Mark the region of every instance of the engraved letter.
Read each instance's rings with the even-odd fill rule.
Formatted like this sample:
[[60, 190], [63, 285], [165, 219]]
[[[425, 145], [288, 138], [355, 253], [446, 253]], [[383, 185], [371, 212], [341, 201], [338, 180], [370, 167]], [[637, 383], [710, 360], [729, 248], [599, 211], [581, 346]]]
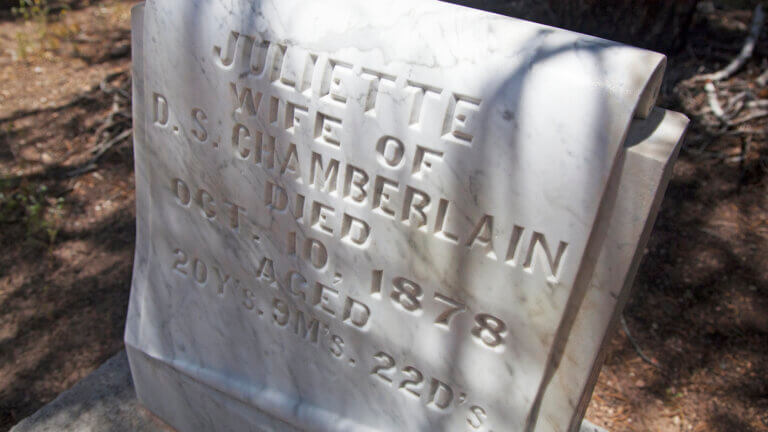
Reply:
[[493, 245], [493, 216], [488, 215], [484, 215], [473, 230], [466, 244], [470, 248], [474, 246], [476, 243], [480, 245], [488, 257], [495, 259], [496, 257]]
[[162, 127], [168, 125], [169, 117], [169, 108], [167, 99], [162, 95], [158, 93], [154, 93], [154, 120], [155, 124]]
[[188, 207], [191, 201], [191, 195], [190, 190], [186, 183], [182, 180], [177, 178], [173, 180], [173, 188], [176, 196], [179, 202], [183, 206]]
[[453, 392], [450, 386], [432, 377], [428, 405], [432, 405], [439, 409], [447, 409], [453, 399]]
[[374, 211], [380, 214], [388, 216], [394, 219], [395, 215], [395, 211], [388, 206], [390, 202], [391, 198], [390, 192], [385, 191], [385, 187], [390, 188], [395, 193], [398, 189], [398, 183], [377, 175], [374, 185], [373, 202], [372, 207]]
[[361, 329], [364, 328], [370, 318], [371, 312], [368, 306], [360, 302], [348, 297], [345, 303], [342, 319], [343, 323], [348, 323]]
[[567, 243], [560, 241], [558, 247], [556, 255], [553, 258], [548, 243], [544, 235], [535, 231], [531, 239], [531, 240], [523, 267], [528, 271], [532, 271], [534, 258], [534, 253], [536, 249], [536, 245], [540, 244], [543, 250], [549, 265], [550, 273], [549, 279], [556, 283], [559, 268], [561, 261], [567, 247]]
[[[306, 292], [307, 282], [306, 278], [302, 276], [299, 272], [293, 270], [288, 273], [288, 281], [287, 285], [288, 287], [287, 291], [292, 295], [297, 296], [303, 301], [307, 300], [306, 299]], [[294, 288], [294, 280], [299, 280], [300, 287], [298, 290]]]
[[482, 426], [484, 421], [487, 416], [485, 410], [478, 406], [473, 406], [470, 408], [471, 414], [467, 419], [467, 423], [474, 429], [478, 429]]
[[[424, 192], [408, 186], [406, 187], [405, 198], [403, 208], [402, 220], [405, 224], [414, 226], [415, 228], [419, 228], [427, 224], [427, 217], [425, 210], [429, 205], [431, 200], [429, 196]], [[411, 218], [411, 214], [416, 217]]]
[[332, 300], [328, 297], [330, 295], [336, 299], [339, 297], [339, 291], [324, 285], [318, 282], [316, 284], [317, 294], [315, 299], [313, 305], [326, 313], [332, 317], [336, 315], [335, 310], [335, 306], [331, 304]]
[[515, 225], [512, 234], [506, 256], [506, 263], [513, 266], [516, 266], [517, 262], [515, 258], [520, 241], [524, 228], [520, 226]]
[[233, 128], [232, 135], [232, 143], [233, 147], [236, 151], [236, 156], [246, 161], [252, 151], [249, 148], [244, 146], [241, 147], [241, 139], [249, 140], [250, 142], [251, 134], [248, 128], [240, 123], [236, 123]]
[[281, 166], [280, 170], [280, 174], [283, 175], [288, 171], [295, 178], [297, 183], [302, 183], [300, 170], [299, 160], [297, 152], [297, 148], [294, 143], [290, 143], [288, 147], [288, 151], [286, 156]]
[[271, 44], [267, 41], [262, 41], [253, 44], [253, 48], [251, 52], [250, 69], [251, 74], [256, 75], [261, 75], [265, 71], [266, 67], [266, 61], [268, 50]]
[[378, 154], [377, 157], [378, 161], [384, 166], [394, 168], [398, 168], [403, 160], [405, 149], [404, 144], [396, 138], [391, 136], [383, 136], [377, 143], [376, 149]]
[[191, 132], [196, 139], [201, 142], [205, 142], [208, 137], [208, 133], [204, 125], [207, 120], [207, 116], [203, 110], [198, 108], [194, 108], [191, 113], [194, 121], [195, 125], [198, 129], [193, 128]]
[[240, 224], [240, 211], [245, 209], [237, 204], [225, 201], [225, 205], [231, 208], [230, 217], [230, 228], [235, 231], [238, 231]]
[[244, 57], [245, 62], [251, 62], [247, 58], [250, 54], [254, 41], [252, 37], [246, 35], [242, 35], [238, 32], [232, 31], [229, 35], [226, 47], [226, 52], [223, 51], [221, 47], [217, 45], [213, 47], [214, 56], [217, 58], [219, 67], [226, 69], [229, 69], [234, 64], [237, 57], [237, 48], [240, 47], [240, 57]]
[[343, 351], [344, 341], [340, 336], [334, 335], [331, 338], [332, 346], [328, 349], [335, 357], [339, 358], [343, 355]]
[[366, 114], [376, 116], [380, 108], [379, 95], [383, 91], [385, 93], [393, 93], [396, 88], [394, 76], [387, 75], [367, 69], [363, 69], [361, 76], [368, 84], [368, 89], [365, 102], [365, 110]]
[[311, 87], [314, 68], [317, 60], [317, 56], [309, 53], [299, 47], [291, 46], [283, 57], [279, 81], [281, 84], [294, 89], [300, 93], [302, 93]]
[[434, 230], [436, 236], [454, 244], [458, 244], [458, 236], [446, 230], [445, 229], [445, 224], [448, 214], [448, 210], [450, 201], [441, 198], [439, 202], [437, 216]]
[[342, 120], [322, 113], [318, 111], [315, 132], [315, 137], [317, 142], [326, 144], [335, 147], [341, 147], [341, 142]]
[[276, 211], [282, 211], [286, 210], [288, 202], [287, 194], [284, 188], [271, 182], [272, 181], [266, 181], [265, 201], [265, 205], [270, 207]]
[[257, 133], [256, 144], [256, 153], [254, 156], [254, 162], [258, 164], [263, 164], [265, 169], [273, 169], [275, 165], [276, 153], [275, 149], [276, 147], [276, 141], [275, 137], [265, 134]]
[[352, 165], [347, 164], [344, 188], [343, 193], [345, 198], [349, 198], [354, 201], [360, 203], [364, 202], [367, 196], [365, 188], [368, 182], [369, 177], [365, 171]]
[[480, 100], [454, 94], [450, 101], [445, 120], [443, 133], [445, 138], [458, 143], [469, 146], [471, 145], [475, 130], [478, 126], [475, 118], [479, 111]]
[[[406, 89], [411, 96], [412, 94], [412, 106], [409, 120], [409, 124], [412, 125], [422, 126], [425, 119], [424, 113], [434, 111], [424, 108], [431, 106], [433, 109], [436, 104], [440, 102], [440, 95], [442, 91], [437, 88], [409, 81], [408, 81]], [[424, 103], [427, 101], [431, 101], [428, 103]]]
[[289, 323], [289, 310], [287, 304], [280, 299], [274, 298], [272, 304], [273, 302], [273, 313], [272, 315], [275, 323], [282, 327]]
[[237, 84], [231, 81], [230, 86], [231, 94], [234, 99], [235, 113], [242, 114], [244, 113], [250, 116], [254, 116], [257, 114], [261, 101], [263, 97], [263, 93], [258, 91], [254, 93], [252, 89], [248, 87], [243, 87], [242, 91], [238, 91]]
[[224, 291], [227, 284], [230, 280], [230, 275], [226, 274], [222, 274], [218, 267], [213, 266], [215, 267], [213, 267], [217, 276], [218, 281], [218, 285], [217, 294], [222, 295], [224, 294]]
[[348, 64], [329, 59], [322, 85], [320, 97], [330, 96], [329, 100], [342, 104], [346, 104], [348, 98], [350, 93], [350, 82], [353, 76], [352, 66]]
[[296, 313], [295, 333], [302, 338], [314, 342], [318, 342], [319, 326], [318, 320], [308, 313], [308, 315], [311, 321], [307, 322], [302, 311], [298, 310]]
[[216, 215], [215, 209], [215, 203], [212, 195], [203, 189], [198, 190], [198, 200], [204, 216], [210, 219], [214, 219]]
[[341, 237], [343, 241], [347, 242], [360, 247], [364, 247], [370, 235], [370, 226], [364, 221], [345, 213], [343, 214]]
[[443, 158], [443, 152], [430, 150], [421, 146], [417, 146], [413, 166], [412, 173], [415, 178], [422, 178], [422, 171], [430, 171], [432, 167], [433, 161]]
[[274, 265], [271, 259], [263, 257], [258, 267], [255, 275], [257, 280], [267, 284], [267, 286], [275, 289], [279, 288], [275, 275]]
[[311, 159], [310, 174], [309, 184], [314, 187], [320, 190], [327, 189], [325, 190], [333, 195], [337, 189], [339, 165], [339, 161], [335, 159], [331, 158], [326, 169], [324, 178], [320, 178], [321, 181], [318, 185], [318, 174], [323, 174], [323, 164], [322, 155], [313, 151]]
[[334, 230], [328, 225], [328, 218], [334, 216], [335, 209], [334, 208], [323, 204], [317, 201], [313, 201], [311, 208], [311, 213], [310, 226], [319, 231], [332, 235]]
[[308, 126], [308, 108], [291, 102], [287, 102], [285, 125], [286, 130], [290, 133], [296, 136], [297, 132], [296, 127], [307, 128]]
[[326, 248], [323, 243], [316, 239], [312, 238], [306, 238], [304, 245], [304, 259], [309, 261], [315, 269], [322, 270], [326, 265], [328, 261], [328, 253]]

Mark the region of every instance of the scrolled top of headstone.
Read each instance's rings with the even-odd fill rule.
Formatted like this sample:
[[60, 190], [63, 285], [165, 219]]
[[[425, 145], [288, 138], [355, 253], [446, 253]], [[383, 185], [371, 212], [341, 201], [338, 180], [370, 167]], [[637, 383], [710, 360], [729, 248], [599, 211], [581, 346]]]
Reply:
[[[182, 416], [168, 421], [183, 430], [250, 424], [321, 431], [400, 430], [546, 430], [537, 417], [593, 274], [609, 215], [604, 196], [618, 180], [626, 136], [633, 118], [646, 118], [654, 105], [665, 63], [663, 55], [583, 35], [435, 1], [151, 0], [134, 15], [134, 61], [138, 226], [136, 262], [126, 338], [140, 398], [158, 413], [185, 411], [170, 394], [210, 392], [193, 411], [208, 411], [206, 427]], [[191, 378], [197, 389], [159, 391], [153, 383], [177, 383]], [[171, 372], [163, 379], [148, 373], [143, 362], [156, 361]], [[560, 430], [578, 415], [577, 402], [551, 430]], [[209, 407], [231, 398], [238, 408]], [[568, 394], [580, 398], [582, 384]]]

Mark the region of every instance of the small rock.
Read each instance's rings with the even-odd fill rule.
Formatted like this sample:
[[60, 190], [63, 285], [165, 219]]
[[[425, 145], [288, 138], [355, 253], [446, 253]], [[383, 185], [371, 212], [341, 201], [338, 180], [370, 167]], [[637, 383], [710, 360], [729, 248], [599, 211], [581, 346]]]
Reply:
[[23, 160], [33, 162], [37, 162], [41, 160], [41, 154], [35, 147], [31, 146], [26, 146], [21, 149], [19, 153], [20, 156]]
[[710, 1], [702, 1], [697, 4], [697, 8], [699, 12], [705, 14], [714, 13], [715, 9], [714, 2]]
[[129, 54], [130, 54], [130, 45], [126, 43], [125, 44], [119, 45], [113, 48], [110, 52], [110, 56], [113, 58], [117, 58], [125, 56]]

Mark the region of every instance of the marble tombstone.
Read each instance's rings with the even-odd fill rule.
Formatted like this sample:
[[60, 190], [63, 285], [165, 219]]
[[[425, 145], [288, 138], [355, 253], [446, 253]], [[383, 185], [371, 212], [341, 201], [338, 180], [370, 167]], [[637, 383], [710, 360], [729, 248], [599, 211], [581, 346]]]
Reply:
[[623, 306], [668, 179], [688, 119], [654, 106], [666, 62], [662, 55], [592, 37], [431, 0], [149, 0], [133, 10], [135, 143], [138, 236], [125, 341], [138, 396], [148, 408], [180, 431], [569, 431], [578, 429], [600, 367], [602, 350]]

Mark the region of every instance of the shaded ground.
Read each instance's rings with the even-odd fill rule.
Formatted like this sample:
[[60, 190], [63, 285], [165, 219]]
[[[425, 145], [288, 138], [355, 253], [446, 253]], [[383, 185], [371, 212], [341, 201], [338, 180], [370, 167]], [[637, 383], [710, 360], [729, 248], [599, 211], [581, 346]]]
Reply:
[[[107, 132], [128, 126], [122, 123], [103, 129], [115, 100], [98, 85], [109, 75], [111, 86], [126, 83], [128, 66], [128, 3], [115, 0], [94, 6], [82, 1], [62, 19], [50, 22], [45, 47], [36, 46], [31, 36], [20, 47], [19, 34], [38, 35], [39, 27], [0, 13], [0, 334], [0, 430], [5, 430], [46, 403], [120, 350], [130, 282], [135, 227], [133, 163], [130, 142], [121, 142], [105, 153], [93, 171], [79, 173]], [[622, 330], [613, 339], [587, 417], [613, 431], [768, 431], [768, 165], [765, 118], [741, 126], [757, 133], [725, 133], [714, 126], [701, 86], [683, 82], [696, 73], [719, 69], [740, 50], [752, 11], [734, 10], [699, 15], [685, 50], [671, 57], [661, 105], [685, 112], [694, 122], [679, 159], [625, 315], [634, 339], [661, 370], [643, 361]], [[766, 100], [768, 90], [753, 83], [768, 54], [768, 36], [764, 31], [753, 59], [734, 79]]]
[[69, 13], [66, 22], [53, 22], [50, 26], [65, 25], [76, 29], [77, 41], [60, 40], [60, 48], [54, 52], [30, 49], [28, 62], [19, 60], [17, 32], [36, 33], [37, 26], [16, 21], [0, 22], [0, 252], [0, 430], [4, 430], [35, 411], [121, 349], [130, 280], [134, 238], [134, 197], [132, 150], [126, 145], [115, 148], [101, 159], [97, 171], [69, 178], [67, 173], [92, 157], [91, 152], [98, 141], [95, 133], [111, 109], [112, 100], [98, 86], [109, 73], [126, 70], [129, 65], [128, 50], [116, 51], [115, 47], [128, 46], [128, 3], [115, 3], [105, 7], [92, 7]]

